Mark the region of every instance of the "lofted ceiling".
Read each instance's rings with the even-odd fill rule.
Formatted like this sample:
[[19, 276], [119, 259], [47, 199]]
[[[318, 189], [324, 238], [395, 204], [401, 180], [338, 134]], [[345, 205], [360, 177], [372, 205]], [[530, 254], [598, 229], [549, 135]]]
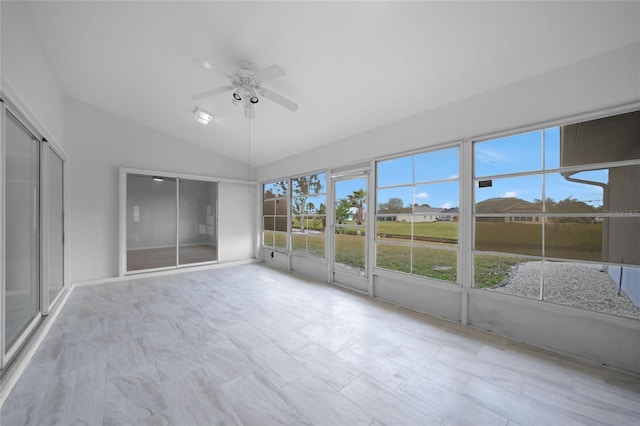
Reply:
[[[105, 1], [29, 1], [27, 7], [63, 94], [244, 163], [249, 161], [249, 134], [251, 138], [251, 165], [260, 166], [446, 104], [549, 71], [639, 41], [639, 2], [325, 2]], [[265, 87], [296, 102], [301, 107], [294, 113], [263, 98], [255, 107], [256, 117], [247, 121], [241, 108], [232, 105], [230, 92], [199, 101], [191, 100], [191, 95], [230, 83], [224, 75], [197, 65], [192, 58], [206, 58], [221, 69], [231, 69], [240, 58], [252, 61], [258, 69], [278, 63], [287, 74], [264, 84]], [[195, 122], [192, 112], [197, 105], [216, 114], [208, 127]]]

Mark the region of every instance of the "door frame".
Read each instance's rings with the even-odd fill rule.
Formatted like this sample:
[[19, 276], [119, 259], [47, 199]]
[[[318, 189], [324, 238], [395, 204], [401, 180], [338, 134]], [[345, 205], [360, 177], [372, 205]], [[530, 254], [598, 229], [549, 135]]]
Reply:
[[[329, 186], [330, 190], [330, 201], [326, 202], [330, 207], [327, 218], [329, 231], [328, 240], [328, 267], [329, 281], [333, 284], [364, 293], [371, 294], [371, 276], [372, 266], [370, 261], [372, 248], [370, 242], [371, 216], [371, 167], [369, 165], [361, 167], [337, 171], [329, 174], [330, 180]], [[367, 199], [365, 207], [365, 222], [360, 226], [368, 231], [364, 237], [365, 245], [365, 252], [364, 256], [365, 264], [365, 269], [364, 276], [359, 276], [355, 274], [344, 271], [336, 271], [335, 264], [336, 247], [335, 244], [335, 232], [337, 228], [336, 217], [336, 185], [338, 182], [362, 178], [366, 179], [366, 187]]]

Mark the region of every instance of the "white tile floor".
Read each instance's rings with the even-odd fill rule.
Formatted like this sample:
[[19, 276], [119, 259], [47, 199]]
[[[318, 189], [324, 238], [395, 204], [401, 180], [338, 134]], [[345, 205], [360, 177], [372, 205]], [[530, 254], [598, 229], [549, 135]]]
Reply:
[[211, 425], [215, 424], [420, 425], [582, 425], [587, 424], [638, 425], [640, 417], [640, 379], [512, 343], [504, 339], [419, 314], [334, 287], [258, 264], [76, 288], [42, 345], [1, 410], [1, 425], [115, 425], [136, 424]]

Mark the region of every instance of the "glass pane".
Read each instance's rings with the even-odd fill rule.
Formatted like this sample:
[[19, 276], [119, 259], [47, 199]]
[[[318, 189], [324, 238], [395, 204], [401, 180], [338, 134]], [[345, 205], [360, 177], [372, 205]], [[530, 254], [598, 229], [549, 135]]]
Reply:
[[621, 309], [616, 308], [615, 311], [607, 311], [610, 313], [633, 318], [640, 319], [640, 267], [626, 266], [609, 266], [606, 271], [611, 278], [616, 284], [617, 289], [616, 296], [616, 303]]
[[416, 220], [417, 218], [421, 218], [421, 216], [415, 216], [413, 224], [413, 240], [414, 244], [442, 245], [450, 247], [457, 247], [458, 237], [458, 222], [453, 220], [449, 221], [444, 220], [432, 221], [424, 221]]
[[640, 235], [640, 213], [627, 216], [583, 217], [554, 217], [547, 220], [546, 229], [545, 254], [550, 257], [610, 262], [634, 265], [640, 265], [640, 239], [636, 236]]
[[275, 244], [274, 237], [275, 239], [275, 234], [273, 231], [269, 231], [265, 230], [264, 232], [263, 230], [263, 245], [273, 247]]
[[280, 248], [287, 249], [287, 233], [275, 232], [274, 235], [275, 242], [275, 247]]
[[12, 115], [6, 114], [6, 148], [5, 189], [6, 193], [5, 216], [5, 298], [4, 302], [5, 350], [9, 349], [39, 312], [39, 293], [40, 287], [38, 274], [39, 270], [39, 161], [38, 150], [39, 142]]
[[560, 129], [557, 127], [544, 130], [545, 144], [545, 169], [551, 169], [560, 167]]
[[48, 180], [49, 226], [49, 246], [47, 250], [48, 256], [48, 273], [49, 301], [52, 302], [62, 289], [64, 281], [63, 268], [64, 264], [63, 253], [63, 234], [64, 230], [63, 225], [63, 161], [47, 144], [46, 149], [47, 154], [46, 159], [48, 166]]
[[608, 170], [603, 170], [589, 171], [567, 174], [549, 174], [545, 176], [546, 182], [546, 190], [545, 211], [551, 213], [596, 213], [602, 211], [603, 203], [604, 190], [607, 186], [608, 180]]
[[476, 218], [475, 229], [475, 249], [482, 251], [491, 251], [540, 256], [542, 253], [542, 233], [541, 218], [529, 216], [518, 216], [514, 217], [488, 217]]
[[305, 252], [314, 255], [324, 257], [325, 255], [325, 239], [324, 232], [318, 233], [303, 232], [301, 233], [296, 233], [292, 234], [292, 250], [296, 251]]
[[414, 160], [415, 174], [415, 182], [424, 182], [436, 180], [453, 179], [459, 178], [459, 170], [458, 147], [446, 149], [416, 155]]
[[474, 287], [479, 288], [486, 288], [493, 291], [510, 294], [523, 297], [539, 299], [540, 294], [541, 278], [542, 269], [539, 261], [533, 261], [530, 259], [507, 256], [492, 255], [484, 254], [476, 254], [474, 257]]
[[[411, 215], [413, 202], [413, 186], [408, 186], [406, 187], [384, 189], [379, 189], [377, 193], [377, 198], [378, 202], [377, 211], [378, 215], [388, 215], [391, 220], [399, 220], [406, 219], [406, 215]], [[398, 213], [403, 214], [399, 217]]]
[[274, 230], [283, 232], [287, 232], [287, 216], [263, 216], [263, 230]]
[[540, 170], [542, 167], [542, 131], [537, 131], [476, 143], [474, 144], [475, 152], [475, 177]]
[[498, 179], [481, 181], [476, 184], [475, 194], [476, 208], [476, 213], [481, 214], [489, 214], [493, 213], [518, 215], [524, 213], [538, 213], [542, 212], [542, 179], [541, 175]]
[[630, 213], [626, 216], [604, 217], [604, 223], [600, 224], [599, 221], [589, 226], [603, 226], [603, 236], [605, 247], [603, 256], [605, 260], [616, 263], [620, 263], [640, 266], [640, 212], [636, 213]]
[[456, 282], [457, 278], [457, 252], [448, 250], [439, 250], [431, 248], [421, 247], [413, 247], [413, 274], [451, 282]]
[[[639, 293], [631, 284], [631, 280], [625, 280], [624, 275], [640, 277], [636, 268], [625, 268], [615, 267], [605, 268], [601, 265], [584, 263], [544, 261], [544, 284], [543, 293], [545, 301], [604, 313], [640, 319]], [[622, 282], [620, 278], [620, 272], [622, 272]], [[636, 302], [631, 298], [636, 296]]]
[[299, 203], [299, 205], [303, 206], [305, 213], [314, 215], [317, 214], [322, 214], [326, 213], [326, 196], [322, 195], [323, 196], [315, 196], [305, 197], [302, 199], [296, 198], [294, 203]]
[[318, 173], [292, 179], [292, 195], [296, 196], [299, 195], [313, 195], [322, 193], [326, 193], [326, 178], [325, 173]]
[[410, 242], [412, 238], [412, 224], [411, 219], [402, 221], [397, 221], [397, 216], [378, 216], [376, 223], [376, 239], [386, 241]]
[[413, 156], [408, 156], [385, 161], [381, 161], [377, 163], [377, 186], [382, 187], [396, 185], [413, 184]]
[[138, 175], [127, 175], [127, 271], [176, 266], [176, 237], [177, 233], [176, 192], [176, 179], [164, 178], [152, 178], [152, 176]]
[[376, 267], [389, 270], [410, 273], [411, 271], [411, 246], [397, 245], [378, 243], [376, 245]]
[[354, 273], [365, 276], [366, 267], [366, 233], [365, 229], [353, 227], [340, 227], [336, 229], [335, 238], [335, 268], [342, 271]]
[[268, 199], [280, 197], [287, 198], [287, 180], [280, 181], [266, 184], [264, 184], [264, 199]]
[[263, 201], [263, 215], [279, 215], [286, 216], [288, 213], [288, 199], [272, 199]]
[[336, 215], [336, 222], [340, 224], [349, 223], [366, 224], [367, 186], [367, 177], [359, 178], [337, 181], [335, 183]]
[[459, 204], [459, 185], [457, 181], [443, 183], [416, 185], [414, 193], [414, 213], [421, 213], [417, 207], [418, 206], [432, 208], [436, 213], [440, 213], [445, 209], [457, 208]]
[[560, 127], [560, 155], [562, 167], [593, 164], [636, 159], [640, 159], [640, 150], [637, 143], [640, 139], [640, 111], [628, 113]]
[[592, 218], [584, 217], [553, 217], [547, 219], [545, 230], [545, 256], [552, 257], [600, 261], [605, 260], [603, 257], [603, 221]]
[[216, 219], [217, 213], [216, 209], [218, 196], [217, 191], [218, 186], [216, 182], [212, 182], [180, 179], [179, 186], [180, 209], [179, 214], [179, 265], [203, 262], [216, 261], [218, 256], [217, 249], [217, 240]]

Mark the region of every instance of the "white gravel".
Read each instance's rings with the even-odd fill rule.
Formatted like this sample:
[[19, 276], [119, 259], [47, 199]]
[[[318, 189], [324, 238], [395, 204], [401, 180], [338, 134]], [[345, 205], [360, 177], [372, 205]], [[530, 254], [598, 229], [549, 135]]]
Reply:
[[[618, 284], [611, 278], [607, 272], [602, 272], [598, 265], [560, 262], [544, 262], [544, 300], [553, 303], [572, 306], [632, 318], [640, 319], [640, 308], [631, 301], [623, 290], [618, 297]], [[542, 262], [534, 261], [517, 264], [503, 285], [492, 289], [494, 291], [532, 298], [539, 299], [541, 284], [540, 279], [542, 268]]]

